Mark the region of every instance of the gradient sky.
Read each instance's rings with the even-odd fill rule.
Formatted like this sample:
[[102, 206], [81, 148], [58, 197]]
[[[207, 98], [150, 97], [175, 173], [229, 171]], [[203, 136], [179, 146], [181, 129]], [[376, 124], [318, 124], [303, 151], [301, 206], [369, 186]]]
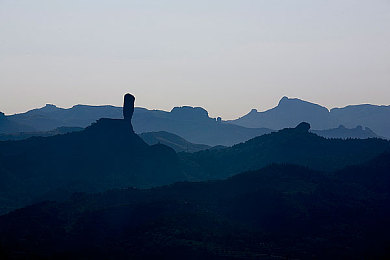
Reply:
[[152, 109], [169, 110], [173, 107], [182, 105], [203, 106], [213, 117], [221, 116], [225, 119], [231, 119], [245, 114], [253, 108], [264, 110], [276, 105], [282, 96], [296, 97], [324, 105], [329, 108], [361, 103], [390, 104], [390, 0], [384, 0], [204, 0], [189, 1], [177, 0], [109, 0], [0, 0], [0, 111], [11, 114], [53, 103], [61, 107], [70, 107], [75, 104], [105, 104], [122, 105], [122, 94], [129, 92], [136, 96], [136, 105]]

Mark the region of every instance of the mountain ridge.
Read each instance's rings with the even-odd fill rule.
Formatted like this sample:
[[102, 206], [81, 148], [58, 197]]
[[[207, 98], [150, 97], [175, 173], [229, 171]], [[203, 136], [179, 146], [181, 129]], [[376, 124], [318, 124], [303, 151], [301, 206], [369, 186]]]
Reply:
[[380, 136], [390, 138], [390, 123], [386, 119], [390, 117], [390, 105], [373, 105], [369, 104], [351, 105], [339, 108], [335, 108], [329, 109], [320, 105], [296, 98], [283, 97], [275, 107], [265, 111], [259, 112], [254, 108], [247, 114], [237, 119], [228, 122], [247, 127], [258, 127], [260, 126], [273, 129], [279, 129], [288, 127], [292, 127], [300, 122], [305, 121], [310, 123], [315, 130], [321, 130], [333, 128], [337, 128], [340, 124], [350, 128], [354, 128], [358, 126], [368, 127]]

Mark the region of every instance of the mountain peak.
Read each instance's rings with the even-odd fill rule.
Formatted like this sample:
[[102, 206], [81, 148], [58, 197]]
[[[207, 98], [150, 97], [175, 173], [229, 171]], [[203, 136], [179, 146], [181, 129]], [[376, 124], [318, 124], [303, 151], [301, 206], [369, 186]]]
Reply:
[[280, 100], [278, 104], [279, 105], [280, 105], [289, 101], [290, 100], [287, 96], [283, 96]]
[[302, 122], [296, 126], [295, 129], [300, 131], [303, 132], [308, 132], [310, 130], [311, 126], [309, 123], [305, 122]]
[[285, 96], [279, 101], [279, 103], [277, 107], [287, 108], [285, 107], [287, 106], [294, 109], [302, 109], [304, 110], [309, 109], [313, 109], [320, 110], [327, 113], [330, 111], [327, 108], [317, 104], [299, 99], [297, 98], [289, 98]]
[[47, 111], [52, 111], [60, 109], [60, 107], [59, 109], [56, 105], [52, 104], [46, 104], [42, 109], [42, 110]]

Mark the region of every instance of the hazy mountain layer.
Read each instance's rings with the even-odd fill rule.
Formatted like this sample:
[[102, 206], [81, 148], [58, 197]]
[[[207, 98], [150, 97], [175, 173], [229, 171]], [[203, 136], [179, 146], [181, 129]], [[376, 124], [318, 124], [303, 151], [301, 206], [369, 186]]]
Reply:
[[5, 116], [4, 113], [0, 112], [0, 133], [15, 133], [23, 131], [31, 131], [35, 129], [31, 127], [30, 126], [24, 125], [9, 119], [9, 117]]
[[[212, 146], [219, 145], [224, 145], [229, 146], [238, 143], [243, 142], [256, 136], [271, 132], [273, 130], [262, 128], [247, 128], [240, 126], [221, 122], [209, 117], [207, 111], [201, 108], [185, 107], [177, 107], [168, 112], [157, 110], [149, 110], [142, 108], [135, 108], [134, 116], [132, 120], [134, 129], [136, 133], [152, 132], [166, 131], [180, 136], [193, 143], [204, 144]], [[25, 113], [8, 116], [9, 121], [16, 122], [26, 125], [38, 131], [48, 131], [60, 127], [85, 127], [101, 118], [112, 118], [117, 119], [122, 118], [122, 108], [110, 106], [94, 106], [78, 105], [68, 109], [59, 108], [53, 105], [46, 105], [45, 107], [29, 111]], [[15, 134], [15, 131], [5, 131], [0, 133]], [[20, 129], [16, 132], [27, 131], [31, 131]]]
[[310, 125], [306, 123], [302, 123], [295, 128], [289, 128], [255, 138], [243, 143], [225, 149], [215, 150], [206, 150], [191, 154], [179, 154], [184, 164], [183, 169], [187, 170], [187, 175], [199, 176], [204, 179], [224, 178], [248, 170], [256, 170], [272, 163], [288, 163], [297, 164], [309, 167], [313, 169], [329, 171], [339, 169], [346, 166], [369, 160], [382, 153], [390, 150], [390, 142], [382, 139], [327, 139], [309, 132]]
[[[140, 108], [135, 109], [133, 121], [134, 128], [137, 133], [166, 131], [178, 135], [191, 142], [213, 146], [220, 145], [230, 146], [270, 132], [274, 129], [280, 129], [294, 126], [303, 121], [310, 122], [314, 130], [323, 130], [338, 129], [329, 131], [316, 131], [321, 136], [336, 138], [363, 138], [381, 136], [390, 138], [390, 125], [389, 121], [390, 111], [389, 106], [359, 105], [333, 109], [329, 111], [324, 107], [308, 102], [297, 99], [291, 99], [284, 97], [275, 108], [263, 112], [251, 111], [248, 115], [228, 123], [209, 117], [207, 111], [201, 108], [185, 107], [176, 107], [170, 112]], [[50, 131], [59, 127], [86, 127], [100, 118], [122, 118], [122, 111], [121, 107], [105, 106], [95, 106], [77, 105], [69, 109], [59, 108], [53, 105], [47, 105], [42, 108], [11, 116], [3, 117], [3, 124], [0, 118], [0, 133], [11, 134], [15, 136], [17, 132]], [[359, 126], [368, 127], [371, 131], [360, 129], [348, 131], [337, 128], [340, 124], [353, 129]], [[8, 119], [6, 125], [4, 119]]]
[[379, 106], [366, 104], [349, 106], [342, 108], [334, 108], [329, 111], [328, 109], [319, 105], [298, 99], [283, 97], [275, 108], [261, 112], [257, 112], [257, 110], [253, 110], [246, 115], [238, 119], [229, 122], [246, 127], [263, 127], [273, 129], [280, 129], [288, 127], [292, 127], [303, 121], [310, 123], [313, 129], [320, 130], [334, 128], [340, 125], [350, 128], [354, 128], [360, 126], [368, 127], [378, 135], [390, 138], [390, 112], [390, 106]]

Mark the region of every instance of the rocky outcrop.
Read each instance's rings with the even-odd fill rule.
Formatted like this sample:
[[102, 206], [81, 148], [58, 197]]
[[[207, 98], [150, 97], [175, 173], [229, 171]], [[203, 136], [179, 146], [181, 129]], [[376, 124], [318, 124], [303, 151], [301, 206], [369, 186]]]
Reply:
[[135, 97], [132, 95], [128, 93], [124, 96], [123, 114], [124, 120], [132, 122], [131, 121], [134, 111], [134, 107]]
[[301, 122], [301, 123], [297, 125], [295, 129], [302, 132], [308, 132], [310, 130], [311, 126], [309, 123], [305, 122]]

